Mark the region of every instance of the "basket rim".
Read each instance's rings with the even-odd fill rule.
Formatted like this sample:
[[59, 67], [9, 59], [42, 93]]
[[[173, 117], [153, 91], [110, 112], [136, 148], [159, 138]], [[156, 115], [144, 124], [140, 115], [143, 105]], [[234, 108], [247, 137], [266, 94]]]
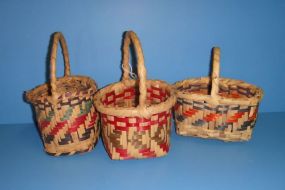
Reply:
[[[25, 96], [25, 98], [28, 102], [33, 103], [43, 99], [44, 98], [51, 102], [52, 102], [52, 97], [51, 95], [45, 96], [40, 96], [36, 93], [42, 89], [47, 88], [49, 89], [50, 82], [49, 81], [42, 84], [38, 85], [30, 90], [24, 92]], [[97, 83], [91, 78], [86, 76], [74, 75], [70, 76], [65, 76], [57, 78], [57, 82], [55, 83], [60, 83], [65, 81], [66, 80], [70, 80], [77, 79], [75, 80], [86, 81], [89, 85], [90, 83], [90, 87], [83, 91], [86, 92], [87, 92], [89, 95], [91, 90], [95, 90], [94, 91], [91, 95], [94, 95], [98, 89]], [[84, 97], [85, 95], [84, 96], [81, 92], [80, 94], [79, 92], [78, 97]], [[56, 96], [61, 96], [62, 94], [63, 93], [59, 94]]]
[[226, 84], [230, 82], [239, 83], [239, 85], [247, 86], [248, 87], [254, 89], [256, 93], [253, 97], [247, 98], [235, 98], [216, 96], [214, 100], [210, 94], [197, 94], [184, 91], [177, 89], [177, 87], [183, 85], [183, 83], [196, 83], [204, 80], [205, 82], [209, 82], [210, 78], [211, 77], [198, 77], [194, 78], [190, 78], [173, 83], [174, 89], [176, 90], [177, 98], [181, 98], [190, 100], [205, 101], [215, 104], [224, 104], [229, 105], [233, 104], [244, 105], [255, 105], [259, 104], [259, 103], [263, 97], [264, 93], [262, 89], [259, 87], [241, 80], [234, 79], [228, 78], [219, 78], [221, 84]]
[[143, 117], [148, 118], [155, 114], [168, 110], [172, 108], [176, 101], [176, 94], [174, 89], [172, 85], [162, 80], [146, 80], [146, 84], [153, 83], [159, 84], [158, 83], [168, 89], [170, 93], [170, 96], [163, 102], [156, 104], [151, 104], [150, 106], [142, 107], [137, 106], [135, 107], [120, 107], [108, 106], [104, 105], [101, 101], [101, 99], [105, 94], [118, 88], [122, 86], [127, 87], [132, 86], [138, 81], [130, 79], [129, 79], [123, 81], [112, 83], [97, 91], [94, 97], [94, 101], [96, 109], [101, 113], [114, 116], [123, 117]]

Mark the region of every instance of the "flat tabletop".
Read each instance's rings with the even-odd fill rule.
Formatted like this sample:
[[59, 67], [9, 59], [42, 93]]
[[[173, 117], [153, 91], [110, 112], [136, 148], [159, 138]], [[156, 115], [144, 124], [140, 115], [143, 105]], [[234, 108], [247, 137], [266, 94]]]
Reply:
[[221, 141], [178, 136], [172, 128], [170, 152], [166, 157], [151, 159], [116, 161], [110, 160], [100, 140], [92, 152], [73, 156], [53, 157], [48, 155], [43, 151], [43, 147], [35, 125], [31, 124], [0, 125], [0, 190], [23, 189], [33, 190], [58, 189], [78, 190], [89, 189], [142, 189], [146, 190], [155, 189], [240, 189], [285, 189], [285, 128], [284, 124], [285, 112], [281, 113], [260, 113], [252, 138], [249, 142], [242, 142], [228, 143]]

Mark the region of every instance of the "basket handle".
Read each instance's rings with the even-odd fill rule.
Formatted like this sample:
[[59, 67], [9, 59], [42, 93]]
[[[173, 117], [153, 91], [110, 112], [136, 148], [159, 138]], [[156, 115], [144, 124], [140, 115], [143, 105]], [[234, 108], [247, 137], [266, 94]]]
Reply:
[[219, 90], [219, 85], [220, 67], [220, 48], [218, 47], [214, 47], [212, 50], [212, 66], [211, 81], [212, 85], [211, 90], [211, 97], [215, 99], [216, 98], [217, 98]]
[[130, 54], [129, 47], [131, 43], [132, 43], [135, 49], [137, 61], [137, 65], [139, 85], [139, 90], [140, 94], [139, 99], [139, 107], [143, 108], [145, 107], [146, 97], [146, 69], [144, 63], [144, 58], [143, 53], [139, 39], [134, 31], [127, 31], [124, 36], [123, 45], [123, 59], [122, 63], [123, 69], [123, 76], [122, 81], [127, 80], [131, 77], [129, 77], [130, 71], [129, 60]]
[[69, 76], [70, 76], [70, 64], [68, 51], [67, 46], [67, 44], [63, 35], [61, 32], [55, 32], [53, 35], [52, 47], [51, 51], [50, 62], [50, 77], [51, 93], [53, 100], [56, 100], [57, 89], [56, 84], [56, 60], [57, 56], [58, 42], [60, 42], [61, 47], [64, 60], [64, 77]]

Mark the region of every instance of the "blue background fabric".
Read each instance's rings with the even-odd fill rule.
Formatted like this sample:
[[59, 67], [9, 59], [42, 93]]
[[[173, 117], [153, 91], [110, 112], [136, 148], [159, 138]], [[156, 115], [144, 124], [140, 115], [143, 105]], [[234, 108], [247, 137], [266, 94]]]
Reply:
[[[123, 32], [129, 30], [136, 31], [141, 41], [144, 52], [148, 78], [165, 80], [170, 83], [191, 77], [207, 76], [209, 72], [210, 54], [212, 46], [221, 46], [221, 76], [229, 78], [240, 79], [264, 88], [265, 95], [260, 107], [260, 112], [280, 112], [285, 111], [285, 103], [283, 99], [285, 92], [283, 75], [285, 67], [285, 1], [279, 0], [236, 0], [179, 0], [175, 1], [161, 0], [120, 0], [116, 1], [106, 0], [86, 0], [82, 1], [54, 0], [44, 1], [28, 0], [24, 1], [16, 0], [1, 0], [0, 5], [0, 112], [0, 124], [33, 123], [31, 108], [23, 99], [23, 92], [47, 81], [46, 62], [50, 36], [55, 31], [62, 31], [67, 41], [70, 55], [72, 74], [89, 76], [96, 80], [100, 88], [119, 80], [121, 75], [120, 63], [121, 59], [121, 44]], [[57, 76], [63, 75], [63, 62], [60, 54], [58, 54], [57, 69]]]

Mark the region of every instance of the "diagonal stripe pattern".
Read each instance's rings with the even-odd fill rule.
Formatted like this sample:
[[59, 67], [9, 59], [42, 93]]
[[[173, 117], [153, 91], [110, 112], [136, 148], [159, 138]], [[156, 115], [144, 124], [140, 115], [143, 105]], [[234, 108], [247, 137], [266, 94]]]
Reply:
[[176, 132], [181, 135], [187, 135], [196, 136], [204, 138], [215, 138], [227, 141], [227, 140], [232, 139], [229, 141], [241, 141], [250, 139], [254, 125], [255, 125], [257, 115], [258, 105], [254, 106], [249, 106], [227, 105], [218, 105], [214, 106], [209, 103], [202, 101], [196, 101], [182, 98], [178, 98], [174, 109], [176, 126]]
[[45, 103], [35, 105], [35, 108], [37, 116], [39, 129], [41, 133], [45, 148], [46, 152], [51, 155], [57, 156], [66, 155], [70, 155], [83, 152], [89, 151], [93, 148], [97, 141], [99, 137], [98, 115], [94, 106], [92, 102], [92, 97], [89, 98], [85, 97], [82, 99], [78, 98], [78, 102], [76, 102], [74, 98], [70, 100], [73, 103], [67, 104], [65, 101], [64, 104], [60, 105], [60, 111], [58, 110], [56, 115], [52, 107], [46, 106], [45, 109], [39, 107], [39, 105], [50, 105]]

